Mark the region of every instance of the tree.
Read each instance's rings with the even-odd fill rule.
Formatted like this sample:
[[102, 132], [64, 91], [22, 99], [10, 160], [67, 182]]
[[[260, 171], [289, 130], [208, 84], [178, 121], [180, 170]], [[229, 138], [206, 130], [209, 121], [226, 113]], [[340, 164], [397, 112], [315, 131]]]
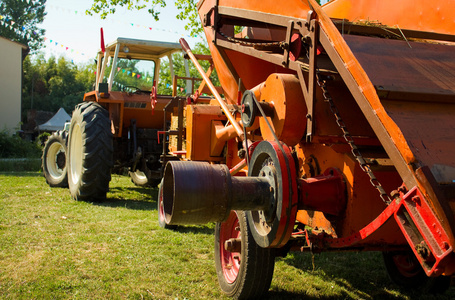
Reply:
[[32, 109], [56, 112], [62, 106], [67, 112], [71, 112], [76, 104], [82, 102], [84, 93], [91, 90], [95, 80], [94, 72], [95, 68], [93, 64], [78, 66], [74, 65], [63, 57], [57, 58], [51, 57], [46, 61], [43, 54], [39, 54], [32, 58], [28, 56], [24, 59], [23, 66], [24, 73], [23, 82], [23, 101], [22, 105], [23, 119], [25, 119], [27, 110]]
[[38, 24], [42, 23], [46, 14], [45, 11], [45, 6], [46, 0], [2, 0], [0, 3], [0, 36], [4, 37], [9, 39], [29, 46], [32, 51], [38, 50], [42, 45], [44, 38], [45, 30], [38, 28]]
[[[171, 77], [169, 65], [169, 61], [165, 59], [162, 63], [160, 70], [160, 80], [158, 88], [158, 92], [161, 94], [172, 94], [172, 86], [170, 85], [173, 81]], [[175, 75], [182, 77], [186, 77], [186, 71], [184, 65], [184, 59], [182, 53], [174, 53], [172, 57], [173, 64], [173, 68]], [[194, 53], [201, 54], [210, 54], [208, 47], [202, 43], [198, 43], [194, 48]], [[177, 86], [181, 88], [177, 90], [177, 94], [182, 96], [192, 92], [190, 91], [182, 90], [186, 85], [186, 81], [182, 79], [177, 81]], [[189, 62], [189, 67], [190, 77], [201, 78], [201, 76], [192, 62]], [[215, 69], [211, 74], [210, 78], [212, 82], [215, 86], [220, 85]], [[208, 70], [210, 63], [207, 61], [199, 61], [199, 62], [204, 70]], [[202, 81], [195, 81], [194, 89], [197, 89]]]
[[[148, 8], [148, 11], [157, 22], [159, 20], [160, 8], [166, 7], [166, 0], [94, 0], [92, 7], [85, 12], [90, 15], [98, 12], [103, 19], [107, 17], [107, 15], [116, 13], [116, 7], [125, 7], [129, 10], [140, 10]], [[202, 30], [196, 8], [197, 0], [174, 0], [175, 5], [178, 9], [179, 13], [176, 17], [181, 20], [188, 20], [188, 23], [185, 27], [186, 30], [191, 30], [191, 35], [201, 33]]]

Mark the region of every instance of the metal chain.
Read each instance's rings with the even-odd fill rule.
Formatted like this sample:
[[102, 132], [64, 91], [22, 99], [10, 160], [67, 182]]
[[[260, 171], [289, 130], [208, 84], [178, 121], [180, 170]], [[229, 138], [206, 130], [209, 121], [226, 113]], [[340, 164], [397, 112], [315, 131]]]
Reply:
[[228, 40], [232, 42], [238, 43], [242, 45], [249, 46], [278, 46], [284, 48], [285, 44], [285, 41], [273, 42], [248, 42], [242, 39], [240, 39], [228, 36], [222, 32], [220, 31], [218, 31], [219, 34], [224, 37]]
[[359, 163], [362, 170], [368, 175], [370, 179], [370, 184], [377, 189], [383, 202], [388, 205], [391, 201], [388, 195], [385, 191], [381, 184], [376, 177], [355, 143], [353, 138], [341, 117], [338, 109], [335, 105], [331, 96], [327, 88], [327, 79], [322, 79], [317, 69], [316, 74], [317, 83], [322, 90], [325, 101], [329, 103], [330, 108], [336, 119], [336, 122], [343, 133], [344, 138], [351, 148], [351, 152]]

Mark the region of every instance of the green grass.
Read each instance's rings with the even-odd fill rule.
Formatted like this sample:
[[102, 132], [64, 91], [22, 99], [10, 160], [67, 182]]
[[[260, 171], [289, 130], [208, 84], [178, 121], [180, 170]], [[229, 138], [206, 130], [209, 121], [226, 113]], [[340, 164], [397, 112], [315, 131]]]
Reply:
[[[174, 231], [159, 229], [157, 218], [156, 203], [157, 190], [135, 187], [127, 177], [114, 175], [107, 201], [100, 203], [78, 202], [71, 199], [68, 190], [48, 187], [40, 173], [0, 173], [0, 299], [215, 299], [224, 299], [218, 287], [213, 259], [213, 225], [181, 227]], [[314, 266], [310, 253], [291, 253], [285, 258], [277, 259], [276, 268], [269, 295], [269, 299], [446, 299], [455, 297], [453, 289], [443, 296], [435, 297], [401, 290], [389, 281], [382, 263], [381, 255], [377, 253], [325, 253], [314, 256]]]

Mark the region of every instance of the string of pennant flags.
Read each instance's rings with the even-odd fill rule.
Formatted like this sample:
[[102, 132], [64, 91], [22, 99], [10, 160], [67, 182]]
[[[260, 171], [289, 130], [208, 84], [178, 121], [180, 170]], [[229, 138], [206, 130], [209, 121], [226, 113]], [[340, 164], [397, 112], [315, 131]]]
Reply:
[[[136, 91], [114, 80], [113, 81], [113, 85], [114, 85], [127, 92], [133, 92]], [[181, 92], [185, 92], [186, 94], [186, 89], [183, 87], [177, 86], [177, 90]], [[166, 83], [166, 88], [173, 88], [173, 85]], [[148, 82], [153, 81], [153, 78], [149, 77], [147, 77], [146, 80]], [[103, 80], [106, 81], [108, 77], [104, 77]], [[94, 73], [96, 76], [96, 71]], [[140, 78], [142, 77], [138, 77], [136, 78]]]
[[[0, 15], [0, 25], [8, 28], [13, 31], [18, 35], [29, 39], [33, 36], [38, 34], [38, 32], [34, 30], [27, 30], [27, 28], [23, 26], [20, 27], [16, 25], [16, 22], [6, 16]], [[129, 22], [118, 20], [112, 20], [110, 21], [137, 28], [141, 28], [150, 31], [154, 30], [159, 31], [171, 33], [178, 35], [182, 37], [193, 38], [198, 38], [204, 41], [204, 38], [200, 35], [195, 35], [183, 34], [180, 32], [171, 29], [167, 29], [156, 27], [147, 26]], [[44, 37], [44, 41], [46, 46], [50, 46], [67, 51], [71, 52], [73, 54], [85, 56], [86, 54], [83, 52], [63, 44], [48, 37]], [[69, 13], [73, 13], [79, 15], [87, 16], [83, 10], [83, 12], [75, 10], [68, 9], [53, 5], [47, 5], [45, 9], [52, 9]], [[34, 4], [39, 1], [31, 0], [21, 0], [24, 2]]]
[[[112, 22], [117, 23], [136, 28], [147, 29], [145, 30], [151, 31], [155, 30], [160, 31], [171, 33], [178, 35], [182, 37], [195, 38], [200, 38], [201, 40], [205, 40], [204, 39], [202, 35], [195, 34], [193, 35], [187, 34], [183, 34], [180, 32], [175, 30], [156, 27], [154, 25], [153, 27], [144, 25], [121, 20], [110, 20], [110, 22]], [[61, 11], [62, 11], [67, 13], [79, 15], [86, 16], [85, 11], [80, 12], [82, 11], [72, 10], [67, 8], [63, 8], [58, 6], [53, 5], [49, 5], [46, 7], [54, 10]]]

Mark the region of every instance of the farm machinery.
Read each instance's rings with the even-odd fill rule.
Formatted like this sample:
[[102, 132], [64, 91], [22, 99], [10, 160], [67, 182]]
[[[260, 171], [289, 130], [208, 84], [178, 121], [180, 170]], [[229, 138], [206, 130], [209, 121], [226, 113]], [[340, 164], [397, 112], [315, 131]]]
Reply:
[[166, 113], [164, 108], [175, 98], [171, 95], [161, 95], [157, 93], [161, 60], [164, 56], [168, 58], [171, 77], [174, 78], [172, 54], [181, 51], [180, 44], [173, 43], [120, 38], [105, 46], [102, 37], [101, 50], [98, 54], [97, 63], [95, 89], [85, 94], [82, 103], [77, 105], [73, 113], [69, 129], [53, 134], [46, 144], [43, 154], [43, 168], [46, 180], [52, 186], [69, 186], [72, 197], [79, 200], [103, 200], [108, 190], [112, 171], [127, 169], [133, 182], [140, 186], [157, 186], [161, 180], [163, 147], [159, 142], [158, 131], [166, 130], [170, 122], [170, 112]]
[[215, 263], [220, 286], [227, 295], [237, 298], [255, 298], [268, 292], [273, 274], [275, 256], [294, 251], [381, 251], [391, 279], [401, 285], [442, 292], [450, 285], [450, 276], [455, 273], [455, 154], [455, 43], [454, 2], [442, 0], [431, 3], [421, 0], [394, 1], [334, 0], [321, 7], [313, 0], [291, 0], [280, 6], [273, 0], [200, 0], [198, 10], [222, 88], [222, 93], [213, 86], [185, 41], [181, 40], [182, 47], [201, 73], [214, 96], [210, 103], [190, 103], [186, 105], [186, 147], [181, 160], [168, 161], [160, 189], [160, 219], [168, 225], [202, 224], [215, 221]]

